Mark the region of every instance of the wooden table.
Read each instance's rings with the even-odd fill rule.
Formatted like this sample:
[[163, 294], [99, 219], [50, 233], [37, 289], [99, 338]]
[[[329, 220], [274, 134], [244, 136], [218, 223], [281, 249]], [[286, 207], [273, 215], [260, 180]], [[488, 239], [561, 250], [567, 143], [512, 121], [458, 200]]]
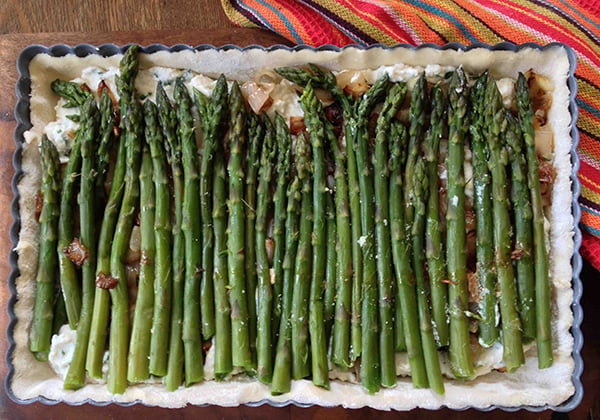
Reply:
[[[17, 78], [15, 63], [20, 50], [31, 43], [49, 45], [60, 43], [75, 45], [81, 43], [99, 44], [106, 43], [126, 44], [132, 42], [141, 44], [162, 43], [168, 45], [183, 43], [194, 45], [205, 43], [220, 45], [233, 43], [239, 45], [288, 43], [284, 38], [256, 29], [239, 28], [229, 23], [217, 0], [85, 0], [81, 1], [47, 0], [4, 0], [4, 4], [0, 3], [0, 103], [0, 213], [4, 216], [0, 224], [0, 256], [0, 278], [7, 279], [10, 272], [7, 256], [10, 251], [10, 203], [13, 197], [10, 184], [13, 175], [12, 158], [15, 149], [12, 135], [15, 125], [13, 113], [16, 100], [14, 89]], [[352, 410], [316, 407], [305, 409], [295, 407], [275, 408], [268, 406], [253, 408], [190, 407], [174, 410], [136, 406], [127, 408], [115, 406], [99, 407], [85, 406], [71, 407], [66, 405], [46, 406], [38, 403], [24, 406], [10, 402], [3, 387], [0, 393], [0, 419], [69, 419], [142, 418], [148, 420], [168, 417], [213, 419], [230, 418], [267, 418], [275, 420], [293, 418], [337, 419], [400, 418], [423, 419], [477, 419], [483, 417], [493, 419], [506, 419], [510, 418], [539, 419], [562, 418], [587, 419], [592, 408], [596, 419], [600, 418], [600, 313], [595, 298], [600, 297], [600, 275], [586, 264], [582, 276], [585, 290], [583, 301], [585, 316], [583, 327], [585, 342], [583, 353], [586, 368], [583, 377], [585, 395], [582, 404], [567, 417], [549, 412], [538, 413], [520, 412], [516, 414], [497, 411], [486, 413], [470, 410], [464, 412], [415, 410], [408, 413], [378, 412], [370, 409]], [[0, 290], [0, 308], [7, 308], [9, 292], [7, 282]], [[0, 313], [0, 330], [6, 330], [9, 318], [3, 309]], [[6, 340], [0, 340], [0, 354], [6, 354], [7, 347]], [[6, 378], [7, 368], [5, 364], [0, 364], [0, 378]]]

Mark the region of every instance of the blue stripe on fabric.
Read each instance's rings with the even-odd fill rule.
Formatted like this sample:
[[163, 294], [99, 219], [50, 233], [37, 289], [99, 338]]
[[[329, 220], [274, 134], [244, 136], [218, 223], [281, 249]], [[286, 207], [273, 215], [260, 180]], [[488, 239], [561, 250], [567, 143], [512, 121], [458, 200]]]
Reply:
[[[596, 236], [600, 236], [600, 230], [588, 225], [584, 223], [582, 223], [582, 224], [587, 231], [588, 229], [588, 231]], [[584, 209], [584, 211], [587, 211], [587, 209]]]
[[249, 6], [246, 2], [242, 1], [238, 1], [237, 4], [241, 7], [247, 10], [255, 16], [255, 18], [259, 20], [261, 24], [271, 31], [283, 36], [283, 35], [272, 26], [266, 18], [255, 9]]
[[599, 109], [592, 106], [586, 102], [578, 98], [576, 100], [578, 106], [582, 108], [593, 115], [598, 118], [600, 118], [600, 111]]
[[428, 12], [444, 18], [451, 23], [470, 41], [474, 43], [479, 41], [459, 20], [443, 10], [418, 0], [409, 0], [408, 3], [412, 4]]
[[298, 43], [303, 43], [303, 41], [289, 20], [276, 8], [270, 4], [262, 0], [255, 0], [260, 4], [268, 8], [272, 11], [279, 17]]
[[584, 207], [582, 207], [583, 210], [595, 216], [600, 216], [600, 212], [599, 212], [596, 210], [584, 205]]

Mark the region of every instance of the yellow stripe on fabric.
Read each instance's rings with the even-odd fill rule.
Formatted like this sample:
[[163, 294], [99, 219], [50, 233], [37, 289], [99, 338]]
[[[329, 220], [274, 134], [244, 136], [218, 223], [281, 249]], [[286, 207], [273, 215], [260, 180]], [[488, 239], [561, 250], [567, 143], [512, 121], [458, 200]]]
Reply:
[[235, 24], [239, 26], [256, 28], [260, 27], [251, 21], [238, 11], [234, 8], [229, 0], [221, 0], [221, 4], [224, 11], [228, 18]]
[[594, 187], [600, 189], [600, 185], [584, 175], [580, 174], [579, 173], [579, 177], [582, 182], [581, 185], [582, 190], [581, 191], [582, 195], [589, 200], [596, 203], [600, 203], [600, 193], [592, 189], [587, 185], [591, 185]]
[[[454, 17], [462, 22], [464, 26], [477, 36], [477, 38], [487, 43], [496, 43], [504, 40], [499, 37], [485, 25], [476, 19], [470, 14], [459, 7], [446, 11]], [[433, 28], [450, 42], [470, 43], [464, 35], [456, 26], [448, 24], [447, 20], [434, 14], [429, 15], [421, 14], [419, 16], [429, 27]]]

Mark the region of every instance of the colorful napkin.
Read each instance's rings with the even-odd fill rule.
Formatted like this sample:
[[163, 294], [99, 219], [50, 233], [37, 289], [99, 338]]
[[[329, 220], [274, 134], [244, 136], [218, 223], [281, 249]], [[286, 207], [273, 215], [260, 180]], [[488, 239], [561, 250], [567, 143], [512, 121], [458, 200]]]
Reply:
[[582, 209], [581, 225], [584, 235], [581, 252], [596, 268], [600, 268], [600, 0], [409, 0], [405, 1], [383, 0], [221, 0], [225, 12], [231, 21], [240, 26], [260, 27], [277, 33], [293, 42], [315, 46], [326, 44], [341, 46], [352, 43], [367, 45], [377, 43], [391, 45], [399, 43], [417, 44], [426, 43], [444, 44], [451, 42], [466, 44], [481, 42], [492, 44], [507, 41], [517, 44], [529, 42], [544, 44], [556, 41], [571, 46], [578, 57], [577, 77], [579, 89], [577, 100], [579, 111], [578, 126], [581, 138], [579, 148], [581, 163], [579, 177], [582, 187], [580, 202]]

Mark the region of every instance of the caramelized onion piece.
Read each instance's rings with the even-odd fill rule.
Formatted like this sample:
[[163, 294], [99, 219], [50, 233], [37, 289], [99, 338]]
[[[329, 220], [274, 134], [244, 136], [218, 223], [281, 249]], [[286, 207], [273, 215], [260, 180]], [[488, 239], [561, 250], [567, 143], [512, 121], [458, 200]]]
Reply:
[[102, 272], [99, 272], [97, 276], [95, 281], [96, 287], [107, 290], [113, 289], [118, 285], [119, 281], [119, 280], [113, 277], [111, 277], [107, 275]]
[[243, 95], [254, 112], [254, 113], [259, 114], [268, 108], [269, 108], [273, 101], [270, 94], [274, 87], [274, 84], [270, 83], [264, 83], [259, 85], [255, 82], [250, 81], [245, 83], [240, 87]]
[[81, 267], [84, 262], [87, 258], [88, 255], [87, 250], [84, 246], [79, 240], [78, 238], [74, 238], [72, 242], [64, 249], [64, 253], [77, 267]]
[[43, 195], [41, 191], [42, 190], [38, 190], [36, 197], [35, 210], [35, 215], [36, 221], [40, 222], [39, 221], [43, 207]]
[[540, 187], [541, 191], [543, 206], [547, 206], [551, 205], [552, 199], [552, 188], [556, 175], [555, 170], [551, 163], [540, 158], [539, 171]]
[[306, 130], [306, 127], [304, 121], [304, 117], [293, 116], [291, 117], [290, 118], [290, 131], [292, 135], [297, 135]]

